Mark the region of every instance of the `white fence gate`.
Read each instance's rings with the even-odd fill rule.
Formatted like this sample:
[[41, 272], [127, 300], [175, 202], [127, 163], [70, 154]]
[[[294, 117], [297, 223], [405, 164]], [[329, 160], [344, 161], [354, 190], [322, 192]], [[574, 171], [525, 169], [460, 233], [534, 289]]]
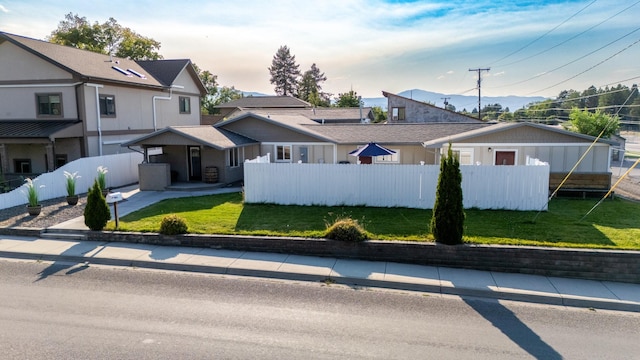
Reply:
[[[400, 207], [430, 209], [434, 206], [439, 169], [438, 165], [375, 165], [260, 163], [245, 163], [244, 169], [245, 199], [246, 203], [271, 203], [283, 205], [306, 205], [346, 206]], [[544, 163], [536, 166], [461, 166], [464, 208], [523, 210], [547, 210], [549, 175], [550, 167]]]
[[[143, 161], [143, 155], [135, 152], [102, 156], [81, 158], [68, 163], [52, 172], [46, 173], [39, 176], [35, 179], [35, 184], [38, 188], [39, 200], [46, 200], [66, 196], [66, 179], [63, 173], [65, 171], [72, 173], [77, 172], [80, 177], [76, 183], [76, 192], [80, 194], [85, 193], [92, 186], [97, 175], [97, 168], [100, 166], [106, 167], [108, 171], [106, 175], [106, 185], [110, 188], [136, 183], [138, 182], [138, 164]], [[23, 193], [27, 190], [22, 186], [12, 191], [4, 194], [0, 194], [0, 209], [3, 209], [27, 203], [27, 196]]]

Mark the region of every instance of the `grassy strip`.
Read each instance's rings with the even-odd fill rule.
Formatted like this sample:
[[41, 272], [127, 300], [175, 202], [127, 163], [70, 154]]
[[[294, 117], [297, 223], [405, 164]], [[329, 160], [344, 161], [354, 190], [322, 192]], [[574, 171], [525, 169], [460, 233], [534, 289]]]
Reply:
[[[234, 193], [188, 198], [168, 199], [126, 216], [120, 219], [120, 231], [158, 232], [163, 216], [175, 213], [186, 220], [190, 233], [312, 237], [322, 237], [327, 226], [339, 217], [348, 216], [359, 221], [375, 240], [433, 241], [428, 226], [432, 210], [397, 208], [294, 206], [281, 206], [269, 204], [243, 204], [241, 193]], [[537, 212], [527, 211], [484, 210], [468, 209], [466, 213], [464, 240], [468, 243], [622, 249], [640, 250], [640, 204], [620, 199], [606, 200], [583, 221], [579, 221], [597, 201], [594, 200], [553, 199], [547, 212], [542, 212], [533, 223]], [[114, 224], [110, 221], [108, 228], [113, 229]]]

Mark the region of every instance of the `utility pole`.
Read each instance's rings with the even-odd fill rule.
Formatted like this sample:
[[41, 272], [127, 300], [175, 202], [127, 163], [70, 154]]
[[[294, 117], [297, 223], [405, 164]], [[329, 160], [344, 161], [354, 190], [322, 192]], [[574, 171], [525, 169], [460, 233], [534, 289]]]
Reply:
[[481, 72], [483, 71], [487, 71], [487, 72], [491, 69], [489, 68], [477, 68], [473, 69], [469, 69], [469, 71], [477, 72], [478, 74], [477, 86], [478, 90], [478, 119], [482, 121], [481, 114]]
[[448, 99], [451, 99], [451, 97], [443, 97], [445, 98], [440, 98], [444, 100], [444, 108], [447, 109], [447, 107], [449, 103], [448, 104]]

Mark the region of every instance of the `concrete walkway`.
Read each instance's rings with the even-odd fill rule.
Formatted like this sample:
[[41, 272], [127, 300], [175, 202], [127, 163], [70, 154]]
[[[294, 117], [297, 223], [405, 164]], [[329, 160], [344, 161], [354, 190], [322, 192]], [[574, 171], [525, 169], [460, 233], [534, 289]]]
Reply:
[[[102, 242], [5, 236], [0, 238], [0, 258], [24, 259], [54, 262], [56, 266], [50, 266], [52, 274], [61, 270], [60, 264], [66, 264], [70, 267], [97, 265], [119, 266], [274, 278], [286, 280], [313, 281], [323, 281], [356, 286], [422, 291], [441, 296], [446, 295], [471, 296], [567, 306], [640, 312], [640, 284], [635, 284], [551, 277], [404, 264], [389, 262], [376, 262], [346, 259], [314, 257], [273, 253], [255, 253], [204, 248], [177, 247], [113, 242]], [[139, 192], [135, 187], [119, 189], [126, 201], [119, 204], [119, 216], [124, 215], [166, 198], [240, 191], [240, 188], [224, 188], [212, 190], [149, 192]], [[82, 217], [52, 227], [57, 229], [82, 230], [86, 228]]]

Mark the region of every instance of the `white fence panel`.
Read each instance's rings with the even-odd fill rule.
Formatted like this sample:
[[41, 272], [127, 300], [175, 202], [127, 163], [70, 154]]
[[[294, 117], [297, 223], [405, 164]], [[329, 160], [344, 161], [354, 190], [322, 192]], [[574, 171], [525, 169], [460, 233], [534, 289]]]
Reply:
[[[142, 162], [143, 158], [142, 154], [133, 152], [127, 153], [94, 157], [88, 157], [75, 160], [51, 172], [40, 175], [35, 180], [35, 184], [38, 188], [39, 200], [46, 200], [66, 196], [66, 179], [63, 173], [65, 171], [72, 173], [77, 171], [79, 176], [76, 183], [76, 192], [79, 194], [86, 193], [91, 186], [93, 186], [94, 180], [97, 176], [97, 167], [102, 166], [107, 168], [106, 181], [107, 187], [111, 188], [136, 183], [138, 182], [138, 164]], [[27, 203], [27, 199], [24, 193], [26, 187], [22, 186], [8, 193], [0, 194], [0, 209], [2, 209]]]
[[[384, 207], [433, 208], [440, 166], [402, 165], [377, 165], [309, 164], [250, 163], [245, 165], [245, 201], [249, 203], [272, 203], [284, 205], [325, 205], [329, 206], [344, 205], [352, 206], [357, 205]], [[484, 209], [536, 210], [546, 210], [548, 187], [549, 166], [545, 164], [536, 166], [461, 166], [464, 207]]]

